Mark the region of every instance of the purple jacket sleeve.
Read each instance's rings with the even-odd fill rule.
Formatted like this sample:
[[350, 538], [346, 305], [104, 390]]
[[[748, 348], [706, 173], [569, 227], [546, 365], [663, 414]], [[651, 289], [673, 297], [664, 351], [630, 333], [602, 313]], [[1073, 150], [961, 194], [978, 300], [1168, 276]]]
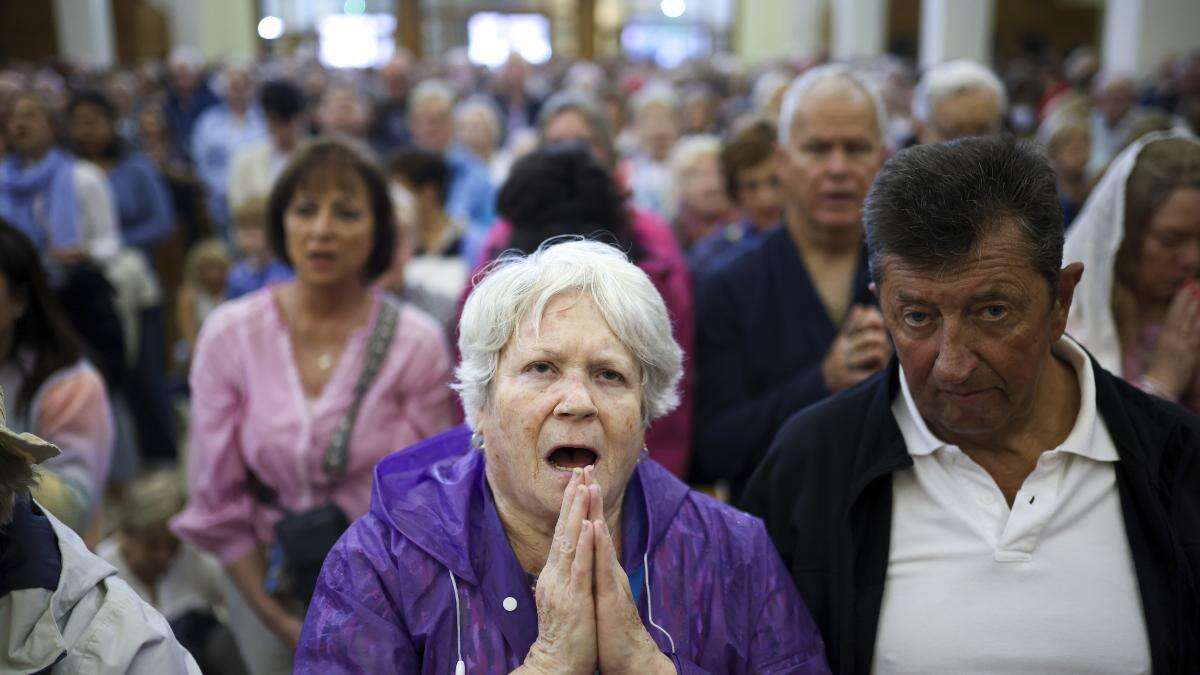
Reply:
[[421, 664], [402, 616], [397, 611], [392, 591], [385, 580], [389, 575], [395, 576], [387, 544], [380, 533], [381, 525], [369, 514], [354, 523], [326, 558], [304, 625], [297, 651], [294, 672], [298, 674], [329, 675], [340, 673], [413, 673], [421, 671]]
[[753, 577], [758, 587], [750, 602], [761, 602], [757, 615], [757, 622], [750, 649], [750, 673], [793, 673], [818, 675], [830, 673], [820, 632], [804, 603], [761, 522], [756, 520], [754, 541], [756, 568]]

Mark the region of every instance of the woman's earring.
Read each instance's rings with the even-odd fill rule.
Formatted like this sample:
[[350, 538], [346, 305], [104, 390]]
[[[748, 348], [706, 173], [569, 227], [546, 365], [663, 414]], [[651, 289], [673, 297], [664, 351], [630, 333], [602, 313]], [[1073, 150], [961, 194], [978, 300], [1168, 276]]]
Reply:
[[485, 449], [486, 444], [483, 436], [480, 432], [476, 431], [472, 433], [470, 440], [470, 445], [474, 448], [481, 451]]
[[649, 452], [647, 447], [643, 446], [642, 450], [641, 450], [638, 458], [638, 462], [641, 462], [649, 457]]

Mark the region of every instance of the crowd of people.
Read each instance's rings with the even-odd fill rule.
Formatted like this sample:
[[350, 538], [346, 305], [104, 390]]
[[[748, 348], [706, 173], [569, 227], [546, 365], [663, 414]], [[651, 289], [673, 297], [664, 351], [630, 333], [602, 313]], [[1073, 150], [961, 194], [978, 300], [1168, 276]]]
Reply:
[[[378, 69], [338, 72], [298, 57], [214, 64], [181, 47], [164, 61], [106, 71], [0, 63], [0, 388], [0, 471], [0, 607], [23, 624], [0, 639], [0, 671], [105, 665], [113, 672], [760, 672], [1195, 672], [1200, 662], [1200, 144], [1200, 51], [1173, 59], [1148, 80], [1100, 71], [1094, 51], [1021, 54], [996, 68], [958, 60], [918, 72], [894, 56], [858, 63], [781, 62], [748, 67], [727, 55], [666, 70], [638, 61], [510, 61], [491, 71], [455, 58], [419, 61], [402, 52]], [[58, 610], [57, 578], [73, 567], [74, 614]], [[984, 646], [970, 636], [983, 625], [996, 632]]]

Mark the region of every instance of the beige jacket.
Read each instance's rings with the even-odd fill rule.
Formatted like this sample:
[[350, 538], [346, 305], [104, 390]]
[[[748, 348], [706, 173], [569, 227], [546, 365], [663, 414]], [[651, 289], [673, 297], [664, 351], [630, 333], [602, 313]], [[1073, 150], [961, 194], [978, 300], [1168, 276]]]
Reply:
[[62, 559], [62, 571], [56, 590], [30, 589], [13, 591], [0, 600], [0, 673], [17, 674], [36, 673], [52, 666], [49, 672], [55, 675], [172, 675], [177, 674], [200, 675], [200, 670], [191, 656], [176, 640], [166, 620], [118, 577], [113, 567], [88, 551], [76, 534], [43, 509], [54, 529]]

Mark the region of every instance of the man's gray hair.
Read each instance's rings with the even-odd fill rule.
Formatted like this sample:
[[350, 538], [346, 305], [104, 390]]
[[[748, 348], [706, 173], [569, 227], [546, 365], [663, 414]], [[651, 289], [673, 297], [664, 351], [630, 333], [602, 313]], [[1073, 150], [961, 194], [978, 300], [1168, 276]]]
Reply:
[[534, 327], [539, 326], [548, 302], [562, 293], [579, 293], [591, 299], [616, 337], [629, 349], [640, 369], [643, 426], [675, 409], [679, 403], [678, 385], [682, 374], [682, 351], [672, 336], [671, 322], [664, 301], [646, 274], [617, 249], [606, 244], [577, 237], [559, 237], [543, 243], [535, 252], [527, 256], [509, 252], [493, 263], [468, 298], [460, 319], [458, 344], [461, 358], [452, 387], [458, 392], [470, 427], [476, 428], [477, 414], [489, 403], [490, 389], [496, 374], [501, 353], [525, 318], [532, 318]]
[[411, 115], [424, 106], [431, 104], [441, 104], [448, 108], [453, 108], [456, 99], [454, 91], [443, 81], [436, 79], [428, 79], [419, 83], [412, 91], [410, 95], [407, 112]]
[[0, 529], [5, 527], [12, 521], [16, 500], [25, 494], [35, 485], [36, 477], [34, 466], [25, 459], [6, 451], [0, 451]]
[[631, 113], [636, 117], [649, 107], [655, 105], [659, 105], [666, 108], [673, 114], [679, 111], [680, 103], [679, 98], [671, 87], [661, 82], [652, 82], [642, 87], [632, 98], [629, 105]]
[[914, 90], [913, 97], [912, 111], [915, 118], [926, 123], [931, 122], [934, 110], [943, 101], [971, 89], [986, 89], [996, 95], [1001, 112], [1007, 110], [1007, 95], [1003, 84], [991, 69], [973, 61], [962, 59], [940, 64], [929, 69], [923, 74]]
[[497, 143], [502, 138], [504, 130], [499, 109], [493, 100], [483, 95], [474, 95], [459, 102], [453, 109], [454, 124], [462, 124], [477, 116], [482, 116], [494, 132]]
[[786, 92], [781, 105], [778, 130], [780, 145], [788, 146], [792, 132], [796, 115], [802, 102], [819, 86], [830, 81], [840, 81], [857, 88], [867, 96], [874, 111], [877, 140], [882, 144], [887, 142], [887, 113], [882, 99], [877, 90], [861, 75], [845, 64], [828, 64], [815, 67], [805, 72], [794, 80]]

